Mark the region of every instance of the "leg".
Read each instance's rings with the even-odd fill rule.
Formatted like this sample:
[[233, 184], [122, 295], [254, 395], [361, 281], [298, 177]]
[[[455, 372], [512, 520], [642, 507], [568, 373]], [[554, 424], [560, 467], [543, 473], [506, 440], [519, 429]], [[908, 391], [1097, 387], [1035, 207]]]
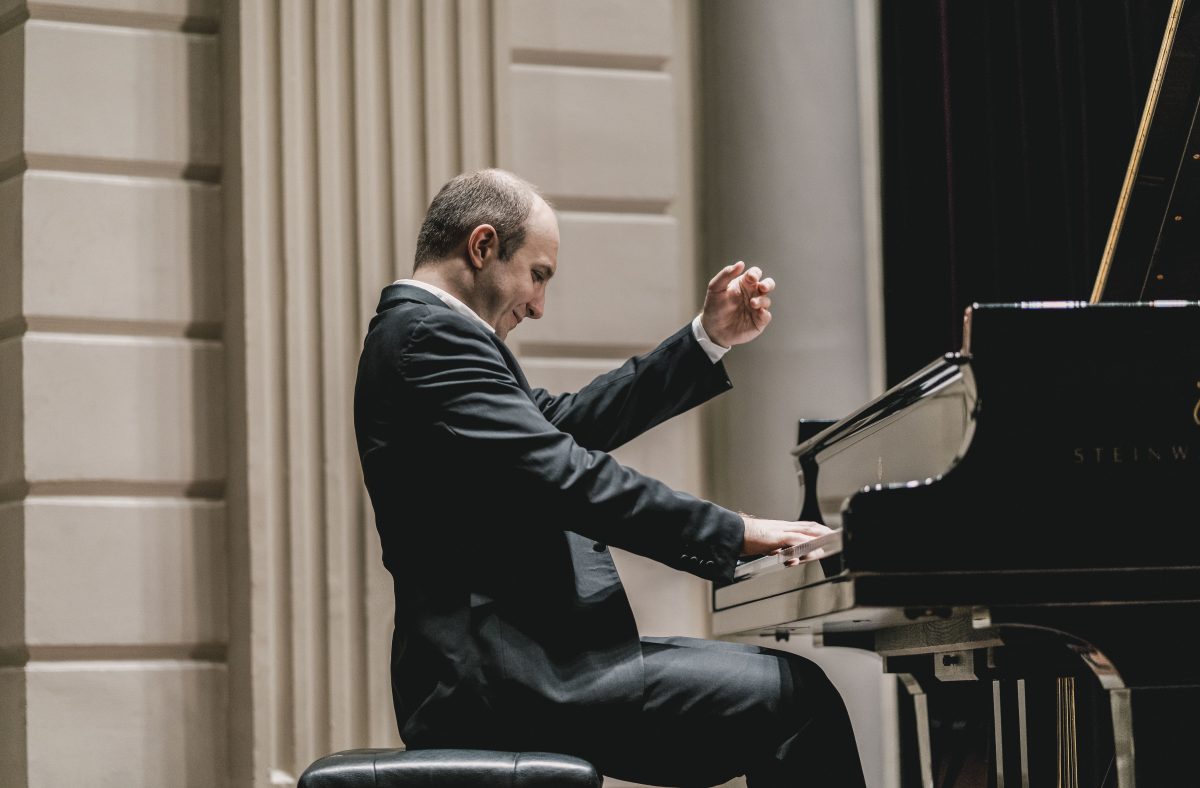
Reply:
[[603, 772], [614, 777], [662, 785], [698, 786], [718, 784], [740, 774], [746, 774], [750, 788], [773, 788], [777, 786], [863, 787], [864, 781], [851, 725], [839, 694], [816, 664], [795, 655], [746, 645], [684, 638], [644, 638], [645, 693], [642, 713], [623, 730], [607, 732], [590, 755]]

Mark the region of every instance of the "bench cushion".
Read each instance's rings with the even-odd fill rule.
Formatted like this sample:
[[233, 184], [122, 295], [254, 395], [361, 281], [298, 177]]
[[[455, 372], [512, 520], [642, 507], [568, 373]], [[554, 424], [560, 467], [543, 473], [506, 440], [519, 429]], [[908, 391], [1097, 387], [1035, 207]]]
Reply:
[[359, 749], [335, 753], [317, 760], [301, 776], [298, 788], [467, 788], [601, 788], [601, 777], [589, 762], [572, 756], [539, 752], [509, 752], [482, 750], [447, 749], [400, 750], [392, 749]]

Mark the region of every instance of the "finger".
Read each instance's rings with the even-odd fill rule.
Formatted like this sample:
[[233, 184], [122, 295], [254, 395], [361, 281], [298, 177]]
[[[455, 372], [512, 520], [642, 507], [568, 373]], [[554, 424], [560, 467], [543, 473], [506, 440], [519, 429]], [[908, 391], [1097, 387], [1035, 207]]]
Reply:
[[761, 269], [755, 266], [747, 270], [741, 278], [740, 283], [743, 289], [749, 294], [756, 292], [758, 283], [762, 273]]
[[753, 308], [760, 309], [765, 309], [769, 307], [771, 303], [771, 299], [764, 296], [751, 298], [750, 304]]
[[719, 291], [723, 290], [745, 269], [745, 264], [742, 260], [725, 267], [718, 272], [710, 281], [708, 287], [709, 291]]
[[759, 282], [758, 288], [760, 293], [765, 293], [769, 292], [775, 288], [775, 282], [773, 278], [767, 277]]

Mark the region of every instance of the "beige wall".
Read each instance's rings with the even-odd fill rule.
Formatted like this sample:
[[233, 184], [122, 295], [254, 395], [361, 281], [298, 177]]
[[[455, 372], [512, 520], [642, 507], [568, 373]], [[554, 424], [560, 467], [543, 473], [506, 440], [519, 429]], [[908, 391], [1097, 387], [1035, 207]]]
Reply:
[[[699, 8], [686, 0], [79, 0], [61, 2], [0, 1], [0, 771], [15, 785], [240, 786], [288, 785], [317, 756], [348, 747], [397, 745], [386, 672], [392, 603], [354, 451], [350, 404], [358, 347], [382, 286], [408, 273], [417, 224], [435, 190], [458, 171], [496, 164], [538, 183], [559, 210], [563, 248], [545, 319], [524, 325], [512, 337], [532, 382], [557, 390], [574, 388], [629, 355], [647, 349], [694, 316], [703, 281], [737, 252], [699, 233], [697, 192], [708, 163], [700, 143]], [[616, 556], [645, 634], [707, 634], [707, 584], [626, 553]], [[706, 433], [701, 415], [689, 414], [618, 450], [618, 458], [679, 488], [705, 494]]]

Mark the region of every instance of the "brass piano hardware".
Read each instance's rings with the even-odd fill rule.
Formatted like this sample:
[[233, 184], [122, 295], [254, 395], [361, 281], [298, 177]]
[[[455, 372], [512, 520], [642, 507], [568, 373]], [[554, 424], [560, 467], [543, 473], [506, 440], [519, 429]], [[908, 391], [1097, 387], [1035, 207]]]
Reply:
[[1103, 295], [1133, 188], [1161, 90], [1162, 83], [1183, 9], [1186, 0], [1173, 0], [1166, 27], [1147, 98], [1137, 133], [1133, 150], [1103, 253], [1100, 267], [1090, 299], [1090, 303], [1099, 303]]
[[1182, 215], [1181, 215], [1176, 214], [1172, 219], [1176, 222], [1181, 222], [1183, 219]]
[[1192, 156], [1193, 160], [1200, 160], [1200, 153], [1194, 153]]

